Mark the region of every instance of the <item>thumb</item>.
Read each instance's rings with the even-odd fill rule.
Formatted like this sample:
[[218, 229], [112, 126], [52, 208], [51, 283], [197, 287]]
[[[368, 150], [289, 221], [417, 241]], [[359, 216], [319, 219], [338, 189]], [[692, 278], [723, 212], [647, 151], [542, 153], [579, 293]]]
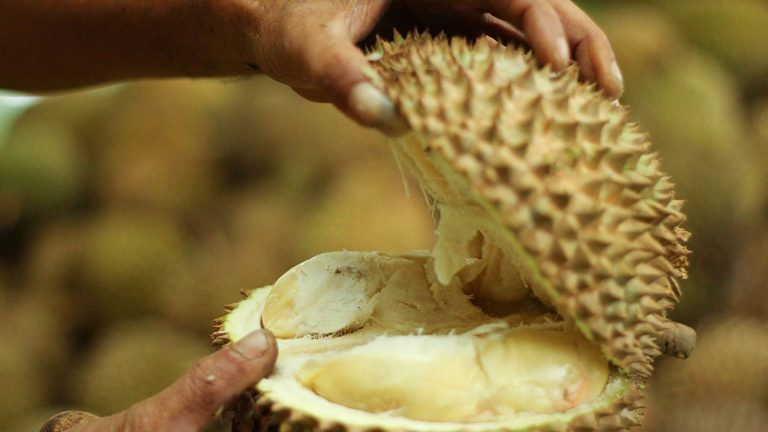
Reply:
[[167, 417], [165, 423], [169, 425], [169, 430], [190, 431], [201, 430], [212, 421], [219, 411], [247, 389], [271, 373], [277, 356], [277, 347], [274, 337], [267, 330], [258, 330], [249, 334], [237, 342], [198, 361], [189, 371], [170, 387], [157, 395], [131, 408], [141, 412], [132, 414], [142, 415], [141, 410], [145, 408], [153, 415], [158, 415], [157, 407], [162, 407], [161, 415]]
[[304, 46], [303, 53], [311, 80], [331, 101], [334, 105], [347, 115], [363, 125], [377, 128], [391, 135], [402, 133], [405, 125], [397, 114], [394, 104], [378, 89], [371, 84], [365, 74], [365, 70], [369, 67], [367, 59], [350, 39], [342, 23], [333, 24], [329, 23], [324, 33], [316, 36]]

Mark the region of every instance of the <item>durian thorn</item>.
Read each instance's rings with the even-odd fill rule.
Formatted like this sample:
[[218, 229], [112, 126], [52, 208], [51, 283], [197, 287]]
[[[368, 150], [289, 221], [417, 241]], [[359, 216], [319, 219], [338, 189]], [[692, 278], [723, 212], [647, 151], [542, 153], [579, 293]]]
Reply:
[[404, 41], [404, 39], [402, 35], [397, 29], [393, 29], [393, 42], [397, 44], [402, 44]]

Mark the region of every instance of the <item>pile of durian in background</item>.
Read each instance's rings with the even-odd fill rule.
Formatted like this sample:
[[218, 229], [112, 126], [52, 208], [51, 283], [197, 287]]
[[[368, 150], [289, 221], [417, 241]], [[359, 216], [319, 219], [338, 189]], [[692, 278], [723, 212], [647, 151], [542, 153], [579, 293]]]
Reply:
[[[49, 414], [73, 407], [105, 414], [119, 410], [165, 386], [206, 351], [210, 321], [221, 314], [220, 305], [237, 300], [239, 290], [273, 283], [288, 267], [329, 250], [408, 250], [429, 248], [434, 242], [434, 224], [417, 185], [410, 184], [411, 196], [404, 194], [399, 172], [383, 137], [357, 128], [327, 106], [312, 105], [264, 78], [246, 82], [163, 82], [131, 85], [108, 91], [52, 98], [26, 111], [8, 131], [0, 148], [0, 324], [7, 330], [0, 347], [0, 430], [36, 431]], [[768, 55], [763, 41], [768, 40], [768, 3], [759, 0], [607, 1], [579, 1], [610, 35], [625, 76], [630, 117], [648, 131], [663, 168], [674, 180], [678, 196], [685, 199], [686, 227], [691, 232], [689, 278], [682, 282], [684, 299], [669, 317], [696, 327], [699, 336], [695, 353], [687, 360], [659, 358], [649, 383], [642, 431], [768, 431], [768, 209], [766, 205], [768, 172]]]

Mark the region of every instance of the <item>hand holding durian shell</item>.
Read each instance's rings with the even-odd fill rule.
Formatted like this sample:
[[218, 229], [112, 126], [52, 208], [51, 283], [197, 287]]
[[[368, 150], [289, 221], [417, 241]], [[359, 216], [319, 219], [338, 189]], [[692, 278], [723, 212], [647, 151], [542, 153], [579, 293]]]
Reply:
[[126, 410], [108, 417], [101, 418], [89, 413], [73, 411], [58, 414], [41, 428], [41, 432], [100, 432], [119, 431], [128, 432], [151, 431], [169, 431], [192, 432], [203, 431], [225, 407], [247, 388], [271, 373], [277, 354], [276, 342], [268, 331], [254, 331], [239, 342], [206, 357], [197, 362], [188, 372], [172, 385], [156, 395], [138, 403]]
[[404, 32], [417, 28], [427, 28], [432, 32], [443, 31], [472, 38], [486, 33], [501, 41], [522, 40], [532, 48], [539, 63], [549, 65], [555, 70], [563, 70], [572, 59], [578, 62], [582, 79], [596, 82], [609, 98], [618, 98], [622, 92], [622, 78], [609, 42], [602, 30], [570, 0], [499, 0], [487, 1], [473, 0], [447, 1], [443, 0], [393, 1], [375, 0], [355, 1], [321, 0], [305, 1], [282, 0], [263, 3], [260, 7], [263, 25], [260, 33], [258, 66], [274, 79], [289, 85], [307, 99], [332, 103], [352, 118], [365, 125], [377, 127], [387, 132], [396, 128], [397, 117], [389, 100], [368, 83], [366, 76], [367, 60], [355, 44], [373, 33], [389, 37], [394, 29]]
[[292, 87], [307, 99], [334, 103], [338, 108], [360, 123], [394, 133], [399, 119], [390, 100], [367, 82], [365, 55], [354, 45], [375, 34], [390, 37], [394, 28], [404, 33], [415, 28], [464, 36], [471, 40], [484, 33], [504, 42], [518, 40], [530, 45], [540, 63], [561, 71], [573, 58], [579, 65], [582, 79], [597, 83], [609, 98], [618, 98], [622, 92], [622, 78], [611, 47], [603, 31], [570, 0], [227, 0], [211, 2], [166, 1], [100, 2], [98, 7], [63, 6], [57, 0], [5, 1], [0, 21], [0, 55], [7, 65], [0, 69], [0, 87], [25, 91], [59, 90], [127, 79], [186, 76], [197, 77], [250, 75], [260, 71]]

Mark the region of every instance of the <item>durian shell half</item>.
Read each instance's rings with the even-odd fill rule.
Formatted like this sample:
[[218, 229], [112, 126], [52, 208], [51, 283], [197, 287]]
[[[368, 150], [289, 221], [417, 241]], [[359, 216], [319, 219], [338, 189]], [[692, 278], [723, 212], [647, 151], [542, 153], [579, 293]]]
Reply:
[[[405, 419], [392, 421], [379, 414], [365, 413], [343, 407], [330, 414], [323, 404], [311, 404], [304, 400], [300, 406], [294, 401], [275, 400], [274, 387], [281, 385], [268, 379], [262, 380], [255, 388], [245, 393], [228, 408], [232, 416], [232, 432], [243, 432], [441, 432], [475, 431], [480, 432], [500, 431], [509, 432], [552, 432], [623, 431], [639, 425], [643, 407], [641, 402], [647, 387], [643, 379], [629, 377], [614, 368], [605, 389], [598, 399], [563, 413], [528, 416], [520, 420], [485, 423], [437, 423]], [[241, 292], [245, 300], [227, 306], [228, 314], [216, 321], [212, 341], [215, 346], [223, 346], [231, 342], [230, 335], [236, 339], [248, 331], [249, 323], [259, 322], [271, 286]], [[345, 412], [351, 416], [346, 418]]]
[[531, 54], [481, 38], [471, 45], [465, 39], [416, 35], [380, 42], [371, 54], [372, 80], [390, 96], [412, 132], [393, 145], [400, 160], [414, 172], [428, 195], [440, 204], [475, 209], [486, 218], [487, 234], [514, 260], [522, 276], [541, 300], [554, 306], [563, 318], [572, 320], [587, 338], [601, 346], [608, 359], [628, 374], [646, 377], [651, 374], [653, 359], [661, 354], [660, 345], [669, 322], [666, 316], [681, 296], [678, 280], [686, 278], [688, 233], [683, 227], [682, 201], [675, 198], [673, 182], [660, 169], [658, 155], [652, 152], [647, 138], [628, 118], [628, 111], [604, 97], [594, 86], [580, 83], [575, 65], [558, 74], [537, 66]]

